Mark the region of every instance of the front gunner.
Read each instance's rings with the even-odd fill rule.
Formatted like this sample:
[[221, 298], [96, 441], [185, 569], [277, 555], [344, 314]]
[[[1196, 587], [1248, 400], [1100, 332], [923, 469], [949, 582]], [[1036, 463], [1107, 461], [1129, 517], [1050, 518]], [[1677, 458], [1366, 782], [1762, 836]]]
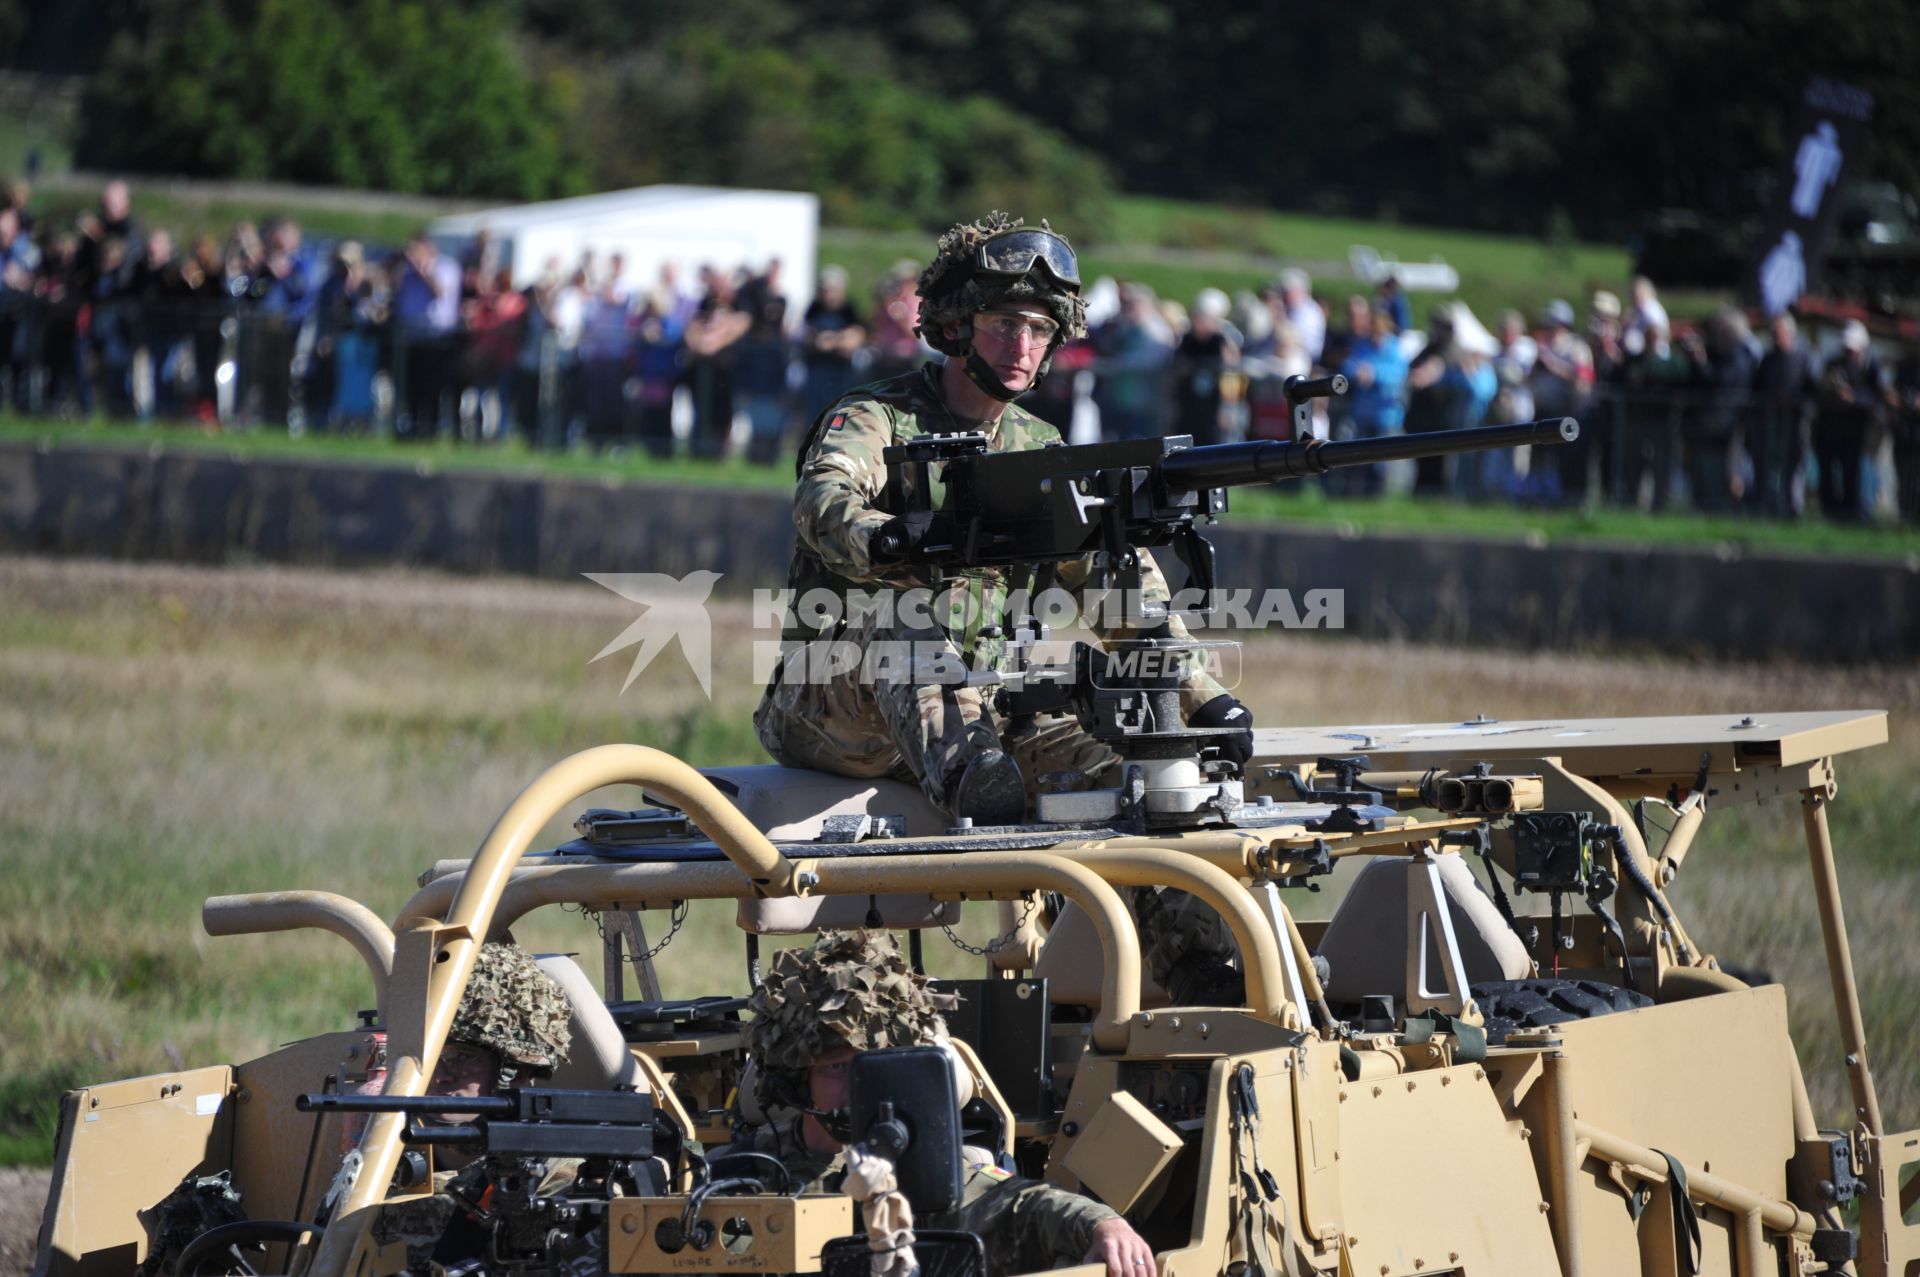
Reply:
[[[852, 640], [863, 652], [885, 642], [897, 652], [943, 652], [947, 669], [994, 670], [1003, 655], [1008, 594], [1042, 580], [1040, 566], [937, 569], [906, 562], [926, 522], [901, 516], [914, 507], [882, 461], [884, 448], [929, 433], [984, 433], [993, 452], [1058, 445], [1059, 433], [1012, 402], [1041, 382], [1059, 345], [1086, 332], [1078, 265], [1069, 243], [1043, 223], [1035, 229], [998, 212], [949, 230], [920, 280], [919, 332], [946, 360], [857, 390], [823, 411], [801, 448], [795, 502], [796, 549], [788, 581], [796, 600], [821, 587], [845, 596], [925, 588], [932, 608], [842, 607], [836, 620], [810, 628], [796, 616], [783, 636], [791, 643], [823, 639]], [[916, 779], [936, 808], [983, 826], [1022, 822], [1034, 781], [1044, 773], [1077, 772], [1096, 785], [1115, 784], [1118, 758], [1065, 714], [999, 722], [978, 687], [913, 677], [871, 678], [865, 660], [821, 682], [795, 675], [791, 646], [755, 713], [756, 732], [766, 749], [783, 764], [857, 777]], [[1244, 727], [1224, 748], [1241, 765], [1252, 752], [1251, 715], [1203, 670], [1194, 670], [1182, 686], [1183, 711], [1192, 727]], [[1083, 588], [1093, 567], [1090, 558], [1052, 565], [1053, 582], [1071, 591]], [[1146, 599], [1167, 599], [1167, 584], [1148, 553], [1140, 554]], [[928, 506], [939, 511], [946, 496], [933, 466]], [[1131, 637], [1131, 631], [1094, 625], [1101, 639]], [[1177, 617], [1160, 633], [1187, 637]]]

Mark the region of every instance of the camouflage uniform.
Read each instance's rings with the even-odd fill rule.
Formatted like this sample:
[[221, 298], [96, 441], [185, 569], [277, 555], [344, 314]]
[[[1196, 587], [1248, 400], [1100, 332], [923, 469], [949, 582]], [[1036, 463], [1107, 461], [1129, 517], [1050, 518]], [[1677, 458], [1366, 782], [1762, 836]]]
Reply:
[[[800, 460], [794, 514], [797, 542], [788, 582], [797, 599], [813, 588], [890, 595], [886, 602], [897, 606], [901, 589], [929, 588], [936, 599], [923, 626], [914, 626], [898, 606], [844, 609], [838, 626], [809, 631], [798, 617], [784, 636], [790, 642], [842, 638], [867, 653], [880, 643], [899, 644], [895, 651], [936, 650], [969, 670], [996, 669], [1003, 655], [1008, 593], [1033, 586], [1043, 575], [1033, 568], [969, 568], [945, 572], [921, 566], [874, 564], [867, 544], [875, 529], [912, 507], [913, 495], [889, 483], [882, 449], [927, 433], [980, 431], [993, 452], [1043, 447], [1062, 442], [1055, 428], [1010, 403], [995, 422], [956, 420], [941, 395], [938, 366], [931, 366], [862, 388], [826, 410]], [[1000, 746], [1017, 758], [1031, 794], [1039, 778], [1048, 772], [1078, 772], [1097, 784], [1111, 783], [1116, 756], [1066, 715], [1043, 716], [1000, 729], [981, 689], [952, 684], [873, 679], [862, 665], [824, 681], [788, 680], [784, 661], [768, 685], [753, 720], [762, 745], [781, 763], [844, 775], [919, 780], [930, 801], [945, 811], [948, 780], [970, 756]], [[1224, 691], [1214, 679], [1196, 669], [1181, 696], [1187, 714]], [[1091, 557], [1055, 565], [1053, 582], [1069, 592], [1084, 589], [1093, 567]], [[1149, 553], [1141, 552], [1145, 598], [1166, 600], [1169, 587]], [[941, 509], [946, 495], [938, 463], [929, 466], [929, 507]], [[1100, 638], [1124, 638], [1131, 632], [1094, 625]], [[1170, 625], [1175, 638], [1189, 637], [1177, 617]]]
[[[1046, 1183], [1019, 1177], [986, 1161], [970, 1160], [963, 1184], [961, 1201], [957, 1209], [916, 1219], [916, 1228], [970, 1232], [980, 1237], [985, 1245], [987, 1272], [992, 1275], [1039, 1272], [1079, 1262], [1090, 1250], [1094, 1226], [1118, 1216], [1108, 1206]], [[830, 1159], [783, 1159], [796, 1182], [804, 1182], [803, 1193], [838, 1193], [845, 1168], [841, 1156]], [[968, 1153], [977, 1156], [983, 1151], [969, 1148]]]
[[[951, 995], [933, 995], [925, 977], [912, 972], [892, 935], [884, 931], [821, 932], [811, 949], [781, 951], [749, 1004], [754, 1016], [746, 1031], [748, 1047], [760, 1069], [759, 1099], [773, 1116], [809, 1104], [807, 1072], [816, 1056], [840, 1046], [868, 1049], [931, 1043], [946, 1035], [938, 1006], [954, 1004]], [[1078, 1261], [1090, 1249], [1093, 1227], [1117, 1215], [1101, 1203], [999, 1169], [979, 1150], [970, 1150], [961, 1204], [953, 1211], [920, 1219], [921, 1228], [972, 1231], [984, 1240], [991, 1274], [1030, 1272]], [[836, 1192], [845, 1169], [843, 1157], [816, 1154], [800, 1139], [796, 1119], [769, 1142], [803, 1192]]]
[[[942, 367], [932, 366], [854, 391], [821, 414], [800, 453], [795, 500], [796, 546], [788, 583], [798, 603], [810, 591], [887, 593], [883, 602], [899, 603], [899, 591], [920, 586], [938, 597], [921, 626], [896, 607], [876, 607], [859, 617], [843, 603], [840, 623], [808, 629], [803, 608], [783, 637], [791, 644], [819, 639], [847, 640], [863, 654], [923, 645], [947, 660], [947, 669], [991, 670], [1003, 659], [1008, 593], [1049, 583], [1078, 592], [1092, 577], [1092, 557], [1045, 567], [939, 569], [874, 563], [869, 544], [876, 530], [911, 510], [946, 508], [941, 463], [926, 466], [928, 492], [902, 491], [912, 478], [890, 481], [883, 449], [928, 433], [982, 432], [990, 451], [1014, 451], [1060, 444], [1058, 431], [1009, 402], [1014, 393], [982, 369], [961, 326], [982, 310], [1008, 302], [1045, 310], [1058, 326], [1057, 341], [1085, 332], [1076, 266], [1062, 275], [1059, 261], [1034, 257], [1017, 279], [973, 270], [992, 245], [1037, 236], [1001, 212], [978, 221], [951, 228], [921, 280], [920, 333], [990, 396], [1007, 404], [992, 422], [957, 419], [941, 390]], [[971, 758], [1004, 748], [1018, 765], [1029, 802], [1049, 773], [1077, 773], [1096, 787], [1116, 783], [1118, 757], [1065, 714], [1038, 716], [1000, 727], [981, 690], [956, 683], [874, 678], [863, 662], [826, 680], [791, 676], [791, 645], [755, 712], [756, 734], [780, 763], [843, 775], [918, 780], [933, 806], [950, 813], [950, 787]], [[1186, 986], [1210, 1001], [1231, 1001], [1230, 941], [1213, 913], [1182, 893], [1145, 887], [1134, 892], [1149, 966], [1169, 991]], [[1187, 718], [1226, 689], [1197, 667], [1182, 681], [1182, 711]], [[1144, 598], [1166, 601], [1169, 588], [1150, 553], [1139, 553]], [[1177, 617], [1167, 627], [1173, 638], [1190, 637]], [[1101, 639], [1131, 636], [1094, 624]], [[1038, 235], [1070, 249], [1042, 223]], [[1055, 346], [1035, 377], [1045, 376]]]

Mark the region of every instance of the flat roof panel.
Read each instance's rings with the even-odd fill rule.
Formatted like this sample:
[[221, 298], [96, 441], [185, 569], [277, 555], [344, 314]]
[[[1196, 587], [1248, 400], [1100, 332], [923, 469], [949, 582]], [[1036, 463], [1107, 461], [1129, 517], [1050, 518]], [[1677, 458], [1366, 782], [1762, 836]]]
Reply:
[[1750, 764], [1793, 766], [1887, 742], [1886, 712], [1882, 709], [1783, 712], [1736, 711], [1725, 714], [1635, 718], [1498, 720], [1315, 727], [1268, 727], [1255, 730], [1255, 759], [1264, 762], [1310, 761], [1319, 757], [1366, 754], [1378, 770], [1401, 770], [1437, 765], [1451, 759], [1561, 757], [1568, 768], [1582, 775], [1693, 773], [1703, 753], [1712, 754], [1711, 772], [1728, 773]]

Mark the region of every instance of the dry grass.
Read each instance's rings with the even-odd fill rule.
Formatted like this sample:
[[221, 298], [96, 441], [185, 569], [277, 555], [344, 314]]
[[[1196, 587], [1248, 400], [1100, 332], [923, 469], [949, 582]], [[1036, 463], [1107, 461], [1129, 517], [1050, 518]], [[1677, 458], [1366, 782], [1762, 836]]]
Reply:
[[[303, 934], [211, 940], [198, 927], [198, 903], [209, 894], [296, 886], [341, 891], [390, 916], [427, 862], [470, 852], [512, 794], [561, 754], [614, 739], [656, 744], [702, 764], [755, 759], [745, 608], [730, 609], [717, 625], [714, 704], [670, 660], [620, 696], [626, 658], [587, 662], [633, 615], [628, 604], [591, 586], [402, 575], [185, 568], [0, 559], [0, 825], [9, 872], [0, 877], [0, 963], [11, 1031], [0, 1037], [0, 1162], [43, 1160], [58, 1090], [77, 1082], [256, 1054], [290, 1038], [344, 1024], [371, 999], [356, 960], [333, 938]], [[1920, 670], [1731, 669], [1413, 648], [1283, 637], [1250, 648], [1243, 694], [1266, 723], [1438, 719], [1882, 706], [1895, 710], [1893, 747], [1845, 762], [1834, 824], [1884, 1106], [1895, 1125], [1920, 1116], [1920, 1033], [1908, 1014], [1920, 983], [1913, 919], [1920, 889], [1902, 854], [1920, 808], [1902, 763], [1915, 755]], [[1770, 970], [1788, 986], [1797, 1035], [1823, 1121], [1841, 1121], [1845, 1097], [1796, 807], [1730, 809], [1711, 818], [1677, 895], [1694, 935], [1729, 960]], [[738, 989], [744, 978], [726, 905], [700, 906], [667, 965], [670, 995]], [[596, 941], [581, 919], [557, 914], [530, 919], [522, 937], [543, 947], [587, 949]], [[928, 947], [936, 971], [969, 975], [974, 963], [935, 938]]]

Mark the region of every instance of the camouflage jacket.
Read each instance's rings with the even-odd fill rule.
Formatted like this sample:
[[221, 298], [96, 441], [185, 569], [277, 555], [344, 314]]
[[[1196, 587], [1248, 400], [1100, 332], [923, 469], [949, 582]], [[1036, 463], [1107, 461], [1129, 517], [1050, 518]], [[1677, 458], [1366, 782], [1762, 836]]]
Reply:
[[[979, 1151], [970, 1149], [959, 1207], [951, 1212], [917, 1218], [916, 1228], [971, 1232], [984, 1241], [988, 1277], [1037, 1272], [1079, 1262], [1090, 1248], [1094, 1226], [1118, 1216], [1104, 1204], [1043, 1182], [1018, 1177], [974, 1156]], [[797, 1181], [805, 1178], [805, 1193], [838, 1192], [845, 1168], [842, 1156], [827, 1159], [789, 1157], [786, 1165]]]
[[[931, 433], [979, 432], [987, 435], [989, 451], [1018, 451], [1062, 443], [1057, 429], [1011, 403], [994, 422], [958, 419], [946, 405], [939, 384], [942, 364], [928, 364], [913, 372], [858, 388], [827, 409], [811, 430], [799, 457], [794, 505], [796, 545], [788, 582], [797, 601], [808, 589], [827, 588], [839, 593], [931, 587], [939, 600], [933, 615], [972, 670], [996, 668], [1004, 650], [1003, 628], [1009, 591], [1033, 586], [1033, 568], [983, 567], [946, 571], [911, 565], [879, 566], [870, 558], [869, 540], [876, 529], [910, 508], [911, 494], [890, 481], [883, 455], [885, 447]], [[1054, 582], [1076, 593], [1087, 585], [1093, 566], [1091, 556], [1054, 565]], [[1147, 550], [1140, 554], [1145, 599], [1169, 599], [1169, 585]], [[1195, 671], [1186, 687], [1188, 712], [1225, 690], [1205, 672]], [[938, 462], [928, 465], [928, 509], [942, 510], [947, 497]], [[784, 635], [792, 641], [833, 636], [795, 625]], [[1128, 633], [1095, 623], [1092, 627], [1101, 639], [1126, 637]], [[1170, 622], [1174, 638], [1190, 637], [1178, 618]]]

